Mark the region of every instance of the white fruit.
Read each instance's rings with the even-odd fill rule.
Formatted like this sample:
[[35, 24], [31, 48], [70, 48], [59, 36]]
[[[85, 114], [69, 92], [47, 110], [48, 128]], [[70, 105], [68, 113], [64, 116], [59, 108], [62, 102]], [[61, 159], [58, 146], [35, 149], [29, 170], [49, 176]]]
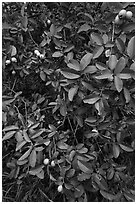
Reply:
[[6, 62], [6, 65], [8, 65], [12, 62], [10, 60], [6, 60], [5, 64]]
[[44, 55], [42, 54], [39, 55], [40, 59], [44, 59]]
[[92, 133], [98, 133], [98, 132], [95, 128], [94, 130], [93, 128]]
[[49, 164], [49, 159], [47, 157], [45, 160], [44, 158], [44, 163], [45, 165]]
[[131, 19], [133, 14], [131, 11], [127, 11], [126, 13], [126, 17], [127, 19]]
[[34, 53], [35, 54], [38, 56], [40, 56], [40, 52], [37, 50], [35, 50]]
[[51, 164], [52, 167], [55, 167], [55, 161], [52, 161]]
[[121, 18], [124, 18], [126, 15], [126, 11], [127, 10], [123, 9], [119, 12], [118, 16]]
[[12, 57], [11, 60], [13, 62], [17, 62], [17, 59], [14, 57]]
[[48, 19], [47, 22], [47, 24], [50, 24], [51, 22], [52, 21]]
[[61, 185], [59, 185], [57, 190], [59, 191], [57, 192], [62, 192], [63, 188], [63, 186]]
[[12, 75], [15, 75], [16, 73], [14, 69], [12, 72]]

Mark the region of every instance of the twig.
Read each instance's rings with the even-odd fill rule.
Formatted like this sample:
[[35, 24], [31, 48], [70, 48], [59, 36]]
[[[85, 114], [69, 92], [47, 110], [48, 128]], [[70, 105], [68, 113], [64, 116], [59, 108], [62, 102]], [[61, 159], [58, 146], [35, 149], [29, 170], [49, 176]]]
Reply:
[[29, 32], [30, 37], [34, 44], [38, 47], [38, 45], [34, 40], [32, 37], [32, 36], [29, 30], [28, 29], [28, 34]]
[[44, 196], [45, 197], [47, 198], [49, 202], [54, 202], [42, 191], [39, 187], [39, 190]]

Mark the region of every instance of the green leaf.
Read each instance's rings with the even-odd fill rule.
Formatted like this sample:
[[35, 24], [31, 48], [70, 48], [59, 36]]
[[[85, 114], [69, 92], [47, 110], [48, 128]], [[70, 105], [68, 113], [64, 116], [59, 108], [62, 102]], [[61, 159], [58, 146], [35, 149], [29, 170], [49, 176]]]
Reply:
[[92, 123], [94, 123], [98, 120], [94, 117], [89, 117], [85, 119], [85, 122]]
[[16, 146], [16, 151], [20, 150], [27, 142], [24, 140], [19, 142], [18, 142]]
[[20, 142], [24, 140], [23, 137], [23, 136], [21, 131], [17, 131], [19, 132], [16, 132], [15, 137], [18, 143], [19, 142]]
[[23, 165], [27, 163], [28, 161], [28, 159], [24, 159], [26, 160], [20, 160], [22, 161], [17, 160], [17, 165]]
[[117, 91], [120, 92], [121, 92], [121, 91], [123, 88], [123, 83], [121, 79], [119, 77], [115, 76], [114, 77], [114, 83]]
[[124, 73], [117, 74], [118, 77], [122, 79], [130, 79], [131, 78], [131, 74], [125, 73]]
[[39, 129], [41, 130], [37, 130], [31, 137], [33, 139], [34, 139], [40, 136], [45, 130], [46, 129]]
[[69, 101], [73, 101], [74, 96], [76, 95], [78, 90], [78, 86], [76, 86], [71, 88], [70, 87], [68, 94]]
[[63, 150], [67, 150], [69, 146], [70, 145], [68, 145], [62, 141], [59, 141], [57, 144], [58, 148]]
[[87, 73], [92, 74], [96, 72], [97, 70], [96, 66], [92, 65], [89, 65], [91, 66], [87, 66], [84, 70], [83, 73], [86, 74]]
[[128, 89], [124, 87], [124, 96], [126, 100], [126, 103], [129, 103], [130, 99], [131, 99], [129, 90]]
[[124, 57], [121, 57], [118, 61], [114, 70], [114, 73], [115, 75], [119, 73], [125, 68], [126, 62]]
[[66, 177], [70, 178], [74, 176], [75, 172], [75, 169], [69, 169], [71, 170], [67, 171]]
[[96, 79], [107, 79], [112, 78], [113, 80], [113, 77], [111, 71], [107, 70], [103, 70], [105, 71], [102, 71], [101, 75], [95, 76]]
[[20, 161], [25, 159], [30, 155], [32, 148], [32, 146], [30, 146], [30, 147], [18, 160]]
[[101, 195], [105, 198], [111, 201], [115, 199], [116, 197], [116, 196], [107, 192], [103, 190], [100, 190]]
[[135, 195], [133, 195], [133, 194], [128, 192], [124, 192], [124, 195], [126, 199], [130, 202], [131, 200], [131, 202], [135, 202]]
[[78, 181], [84, 181], [88, 179], [90, 179], [91, 175], [92, 174], [82, 173], [77, 176]]
[[117, 58], [116, 55], [111, 55], [109, 58], [108, 65], [111, 70], [114, 70], [116, 66], [117, 62]]
[[27, 30], [28, 20], [27, 16], [23, 16], [21, 19], [21, 23], [24, 31], [26, 32]]
[[46, 81], [46, 73], [45, 75], [44, 71], [40, 71], [40, 78], [44, 81]]
[[77, 33], [80, 33], [81, 32], [90, 30], [92, 28], [87, 24], [83, 24], [79, 29]]
[[62, 57], [63, 55], [63, 53], [59, 51], [57, 51], [53, 53], [52, 56], [52, 57], [59, 58], [57, 57]]
[[62, 74], [65, 78], [70, 79], [76, 79], [80, 78], [80, 75], [69, 72], [63, 71], [61, 71]]
[[53, 23], [50, 27], [50, 35], [53, 36], [54, 36], [55, 32], [56, 32], [56, 28], [54, 24]]
[[11, 57], [16, 55], [17, 54], [17, 50], [16, 47], [12, 45], [11, 48]]
[[83, 81], [82, 80], [82, 85], [87, 89], [91, 91], [95, 90], [94, 89], [92, 85]]
[[121, 148], [122, 149], [127, 152], [133, 152], [135, 150], [133, 148], [125, 146], [126, 145], [120, 144], [119, 144]]
[[77, 71], [80, 71], [81, 69], [79, 62], [77, 60], [71, 59], [67, 65], [68, 67]]
[[24, 129], [23, 132], [23, 136], [26, 141], [27, 142], [31, 142], [31, 141], [27, 133], [27, 130]]
[[98, 45], [103, 45], [103, 40], [101, 36], [97, 33], [92, 33], [91, 36], [91, 38], [93, 41], [94, 42]]
[[84, 103], [93, 104], [97, 102], [100, 98], [99, 96], [95, 97], [86, 99], [83, 100]]
[[133, 22], [134, 23], [130, 22], [129, 23], [124, 25], [123, 27], [123, 31], [126, 32], [133, 32], [131, 31], [135, 30], [135, 23]]
[[37, 174], [36, 174], [38, 178], [43, 179], [44, 179], [44, 170], [43, 169]]
[[127, 53], [130, 58], [133, 59], [135, 58], [135, 37], [132, 37], [128, 43], [127, 49]]
[[80, 62], [80, 64], [82, 68], [82, 70], [86, 69], [84, 68], [87, 67], [87, 65], [89, 65], [93, 56], [94, 55], [90, 53], [86, 53], [88, 54], [85, 54], [82, 58]]
[[14, 136], [14, 134], [17, 132], [15, 131], [10, 131], [6, 133], [2, 139], [3, 141], [9, 139]]
[[30, 169], [29, 174], [34, 175], [35, 175], [39, 174], [42, 170], [44, 166], [45, 165], [41, 165]]
[[71, 50], [75, 48], [74, 45], [69, 45], [68, 47], [64, 49], [64, 53], [70, 52]]
[[121, 53], [123, 53], [125, 49], [125, 45], [123, 41], [121, 40], [123, 39], [117, 38], [116, 41], [116, 45], [118, 49], [120, 52]]
[[114, 158], [118, 158], [120, 153], [120, 150], [119, 145], [115, 144], [113, 144], [113, 154]]
[[93, 172], [92, 165], [89, 163], [83, 161], [79, 161], [79, 159], [77, 162], [80, 169], [82, 171], [85, 173], [89, 174]]
[[93, 59], [95, 59], [99, 57], [102, 53], [104, 51], [104, 47], [103, 46], [99, 46], [95, 48], [93, 54]]
[[29, 157], [29, 163], [31, 167], [35, 167], [36, 161], [36, 153], [35, 149], [33, 149]]
[[95, 107], [98, 112], [98, 115], [102, 115], [102, 114], [104, 110], [104, 105], [102, 100], [100, 100], [95, 103]]
[[14, 125], [10, 125], [12, 126], [7, 126], [2, 130], [6, 132], [7, 131], [14, 130], [18, 130], [20, 128]]
[[102, 70], [106, 70], [107, 68], [106, 64], [105, 64], [101, 62], [97, 62], [96, 65], [97, 68], [102, 71]]
[[84, 147], [76, 151], [79, 152], [77, 153], [83, 154], [88, 152], [88, 149]]
[[110, 180], [113, 178], [115, 172], [113, 167], [112, 167], [108, 169], [107, 174], [107, 179]]

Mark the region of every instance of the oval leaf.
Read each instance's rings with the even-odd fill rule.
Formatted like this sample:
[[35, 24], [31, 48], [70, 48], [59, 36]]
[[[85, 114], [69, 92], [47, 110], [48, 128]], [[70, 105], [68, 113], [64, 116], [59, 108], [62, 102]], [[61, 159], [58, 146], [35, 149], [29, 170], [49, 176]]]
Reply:
[[20, 161], [26, 159], [30, 154], [32, 149], [32, 145], [29, 149], [29, 150], [26, 151], [18, 160]]
[[129, 42], [127, 48], [127, 52], [128, 56], [132, 59], [134, 59], [135, 55], [135, 37], [132, 37]]
[[79, 62], [77, 60], [71, 59], [67, 65], [68, 67], [77, 71], [80, 71], [81, 69]]
[[32, 175], [36, 175], [41, 172], [44, 166], [45, 165], [40, 165], [40, 166], [32, 168], [33, 169], [30, 169], [29, 173]]
[[116, 55], [111, 55], [109, 58], [108, 65], [111, 70], [115, 70], [113, 69], [115, 68], [117, 63], [117, 59]]
[[114, 83], [117, 91], [120, 92], [121, 92], [121, 91], [123, 88], [123, 83], [121, 79], [119, 77], [115, 76], [114, 79]]
[[18, 130], [19, 128], [19, 127], [12, 125], [11, 126], [7, 126], [2, 130], [6, 132], [7, 131], [14, 130]]
[[86, 53], [88, 54], [85, 54], [82, 58], [80, 62], [80, 64], [82, 68], [82, 70], [86, 69], [84, 68], [87, 67], [87, 65], [89, 65], [93, 56], [94, 55], [90, 53]]
[[37, 131], [36, 130], [35, 134], [32, 135], [31, 138], [34, 139], [40, 136], [44, 131], [44, 129], [42, 129]]
[[29, 157], [29, 163], [31, 167], [35, 167], [36, 161], [36, 153], [35, 149], [33, 149]]
[[130, 99], [131, 99], [129, 90], [128, 89], [124, 87], [124, 96], [126, 100], [126, 103], [129, 103]]
[[130, 147], [128, 147], [122, 144], [120, 144], [121, 149], [122, 149], [127, 152], [133, 152], [135, 150]]
[[79, 161], [77, 161], [77, 162], [80, 169], [82, 171], [85, 173], [89, 174], [93, 172], [92, 167], [93, 166], [89, 166], [91, 165], [86, 162], [77, 160]]
[[76, 79], [80, 78], [80, 75], [69, 72], [63, 71], [61, 71], [62, 74], [65, 78], [70, 79]]
[[76, 95], [78, 90], [78, 86], [74, 86], [76, 87], [71, 87], [73, 88], [69, 89], [68, 96], [69, 100], [72, 101], [73, 101], [74, 96]]
[[20, 150], [26, 143], [26, 141], [24, 140], [19, 142], [18, 142], [16, 146], [16, 151]]
[[77, 33], [79, 33], [83, 31], [87, 31], [92, 28], [87, 24], [83, 24], [79, 29]]
[[59, 58], [57, 57], [62, 57], [63, 55], [63, 53], [59, 51], [57, 51], [53, 53], [52, 56], [52, 57]]
[[123, 53], [125, 49], [125, 45], [123, 41], [121, 40], [123, 39], [117, 38], [116, 41], [116, 45], [118, 49], [120, 52], [121, 53]]
[[107, 68], [107, 67], [104, 63], [100, 62], [97, 62], [96, 65], [97, 68], [102, 71], [102, 70], [106, 70]]
[[93, 104], [99, 100], [101, 98], [99, 97], [93, 97], [95, 98], [84, 99], [83, 101], [84, 103]]
[[103, 45], [103, 40], [101, 36], [97, 33], [92, 33], [91, 36], [91, 38], [93, 41], [94, 42], [98, 45]]
[[105, 198], [111, 201], [115, 199], [116, 197], [116, 196], [107, 192], [103, 190], [100, 190], [101, 195]]
[[104, 51], [104, 47], [102, 46], [98, 46], [100, 47], [96, 47], [93, 53], [93, 59], [95, 59], [99, 57], [102, 53]]
[[96, 72], [97, 70], [96, 66], [92, 65], [91, 66], [87, 66], [84, 70], [83, 73], [86, 74], [87, 73], [92, 74]]
[[126, 62], [124, 57], [121, 57], [118, 61], [114, 70], [114, 73], [115, 75], [119, 73], [125, 68]]
[[113, 154], [114, 158], [118, 158], [118, 157], [120, 153], [120, 149], [118, 145], [114, 144], [113, 145]]
[[11, 57], [16, 55], [17, 54], [17, 50], [15, 46], [11, 46]]
[[17, 132], [15, 131], [10, 131], [6, 133], [2, 139], [3, 141], [11, 138], [12, 136], [13, 138], [13, 135]]

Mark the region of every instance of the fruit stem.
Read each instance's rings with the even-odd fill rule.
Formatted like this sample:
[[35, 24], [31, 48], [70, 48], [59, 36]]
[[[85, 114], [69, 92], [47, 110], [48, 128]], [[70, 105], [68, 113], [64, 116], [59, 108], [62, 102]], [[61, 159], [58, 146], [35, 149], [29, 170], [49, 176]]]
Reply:
[[112, 35], [112, 43], [114, 41], [114, 37], [115, 29], [115, 22], [113, 22]]

